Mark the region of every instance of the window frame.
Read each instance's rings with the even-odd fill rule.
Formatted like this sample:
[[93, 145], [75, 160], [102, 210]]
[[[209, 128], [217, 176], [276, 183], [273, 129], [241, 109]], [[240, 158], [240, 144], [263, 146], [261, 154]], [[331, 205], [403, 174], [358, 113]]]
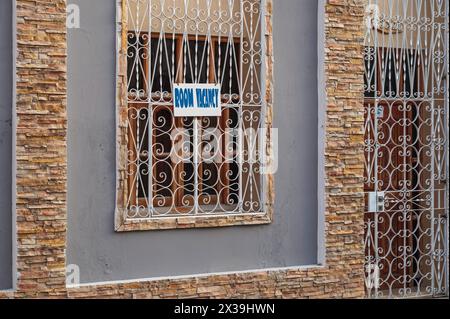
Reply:
[[[215, 227], [246, 225], [259, 225], [272, 223], [273, 219], [274, 189], [274, 174], [261, 174], [261, 212], [257, 212], [233, 214], [215, 214], [211, 216], [207, 214], [182, 216], [178, 215], [173, 217], [169, 216], [154, 218], [128, 218], [127, 195], [131, 188], [128, 181], [126, 169], [123, 163], [127, 161], [128, 138], [125, 124], [128, 117], [128, 104], [127, 61], [126, 54], [128, 50], [128, 41], [127, 0], [117, 0], [116, 27], [116, 94], [117, 98], [116, 105], [116, 141], [117, 145], [116, 154], [116, 193], [115, 230], [119, 232], [130, 231]], [[272, 122], [273, 85], [272, 72], [273, 65], [272, 42], [272, 20], [271, 9], [267, 10], [265, 0], [259, 0], [261, 8], [260, 16], [261, 22], [260, 30], [261, 34], [261, 71], [259, 75], [261, 83], [261, 99], [263, 111], [261, 111], [261, 122], [267, 132], [264, 137], [266, 142], [262, 147], [265, 151], [263, 156], [267, 157], [266, 161], [272, 161], [272, 136], [271, 132]], [[185, 45], [183, 39], [176, 41], [181, 43], [181, 49]], [[144, 102], [142, 107], [149, 107]], [[210, 59], [216, 59], [214, 54]], [[222, 122], [223, 117], [217, 120]], [[151, 41], [153, 35], [148, 39]], [[208, 79], [212, 75], [208, 74]], [[218, 176], [219, 181], [222, 176]], [[240, 55], [239, 59], [244, 58]]]

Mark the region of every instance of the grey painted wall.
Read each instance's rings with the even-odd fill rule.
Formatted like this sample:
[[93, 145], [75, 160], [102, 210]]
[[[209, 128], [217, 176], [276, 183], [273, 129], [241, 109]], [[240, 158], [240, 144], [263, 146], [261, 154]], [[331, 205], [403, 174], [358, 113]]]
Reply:
[[325, 18], [326, 0], [318, 0], [318, 24], [317, 28], [318, 32], [318, 39], [317, 43], [318, 51], [318, 65], [317, 69], [318, 79], [318, 168], [317, 166], [318, 172], [318, 263], [322, 265], [326, 264], [326, 246], [325, 223], [326, 196], [325, 193], [325, 180], [326, 176], [325, 167], [325, 151], [326, 147], [325, 143], [326, 137], [326, 110], [327, 106], [326, 85], [325, 62]]
[[113, 231], [115, 187], [115, 15], [115, 0], [69, 0], [81, 7], [81, 29], [69, 30], [69, 98], [68, 102], [69, 130], [69, 174], [68, 205], [69, 221], [68, 244], [68, 263], [80, 266], [82, 282], [90, 282], [229, 271], [238, 271], [263, 268], [317, 264], [317, 183], [318, 141], [317, 54], [317, 0], [289, 0], [275, 1], [274, 7], [275, 71], [276, 82], [275, 103], [275, 127], [280, 129], [280, 154], [279, 171], [276, 177], [276, 198], [275, 221], [272, 225], [264, 226], [193, 230], [180, 230], [156, 232], [141, 232], [117, 234]]
[[2, 0], [0, 3], [0, 290], [12, 288], [12, 251], [11, 247], [12, 243], [12, 205], [11, 201], [12, 155], [12, 80], [12, 10], [11, 1]]

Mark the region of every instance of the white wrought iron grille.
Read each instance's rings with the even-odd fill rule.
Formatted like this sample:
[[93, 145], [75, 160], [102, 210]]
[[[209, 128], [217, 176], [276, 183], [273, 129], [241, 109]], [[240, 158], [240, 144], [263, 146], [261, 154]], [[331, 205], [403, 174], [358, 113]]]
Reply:
[[448, 24], [449, 0], [369, 0], [366, 13], [365, 64], [365, 175], [366, 208], [365, 219], [365, 262], [367, 296], [376, 298], [393, 297], [437, 296], [448, 294], [448, 96]]
[[[127, 75], [127, 122], [122, 128], [127, 134], [127, 155], [125, 167], [126, 183], [125, 203], [128, 219], [145, 219], [187, 216], [209, 216], [263, 213], [262, 192], [264, 184], [260, 172], [261, 160], [260, 131], [264, 126], [264, 81], [262, 77], [264, 41], [263, 32], [263, 0], [123, 0], [121, 4], [122, 18], [127, 20], [122, 25], [126, 30], [126, 53]], [[221, 85], [222, 117], [180, 118], [174, 117], [172, 92], [174, 83], [209, 83]]]

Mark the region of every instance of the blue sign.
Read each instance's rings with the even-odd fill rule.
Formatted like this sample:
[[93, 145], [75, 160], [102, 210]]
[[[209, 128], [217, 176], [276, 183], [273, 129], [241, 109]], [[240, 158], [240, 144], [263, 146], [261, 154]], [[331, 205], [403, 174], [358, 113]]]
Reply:
[[212, 84], [174, 84], [174, 117], [220, 117], [222, 113], [220, 94], [221, 89], [220, 85]]

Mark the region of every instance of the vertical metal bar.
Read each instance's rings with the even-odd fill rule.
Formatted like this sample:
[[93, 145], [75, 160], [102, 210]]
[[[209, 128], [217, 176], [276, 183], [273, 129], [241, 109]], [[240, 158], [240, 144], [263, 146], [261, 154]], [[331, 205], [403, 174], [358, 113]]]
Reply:
[[[402, 145], [403, 149], [403, 177], [402, 196], [403, 206], [402, 210], [403, 220], [403, 293], [405, 298], [407, 295], [407, 281], [406, 283], [407, 275], [408, 264], [407, 247], [407, 240], [406, 240], [408, 233], [407, 234], [408, 228], [407, 222], [408, 216], [408, 200], [407, 196], [408, 192], [407, 164], [408, 150], [408, 132], [406, 128], [408, 124], [407, 117], [407, 111], [408, 103], [405, 95], [401, 96], [399, 87], [396, 87], [396, 99], [401, 98], [403, 107], [402, 117], [403, 135], [403, 141]], [[394, 16], [394, 12], [391, 11], [389, 17]], [[396, 45], [392, 44], [392, 47], [398, 47], [398, 42]], [[389, 33], [392, 33], [391, 27], [390, 29]], [[413, 6], [411, 6], [411, 10], [413, 10]]]
[[[199, 37], [198, 33], [199, 29], [199, 23], [197, 19], [196, 23], [195, 34], [195, 42], [194, 61], [194, 72], [195, 74], [194, 79], [194, 83], [200, 83], [201, 72], [198, 72], [202, 70], [199, 70], [198, 67], [198, 55]], [[197, 10], [200, 10], [199, 0], [196, 1]]]
[[194, 146], [193, 148], [194, 152], [193, 156], [194, 172], [194, 214], [197, 215], [199, 211], [199, 171], [198, 150], [199, 146], [198, 129], [199, 131], [198, 123], [198, 119], [194, 117], [193, 124], [193, 130], [194, 142], [193, 140]]
[[[136, 182], [134, 196], [135, 194], [136, 212], [140, 216], [139, 190], [139, 185], [142, 184], [141, 167], [141, 163], [140, 156], [141, 158], [140, 131], [140, 126], [141, 108], [139, 103], [139, 106], [136, 110], [136, 126], [134, 146], [136, 154]], [[135, 30], [133, 30], [134, 34], [136, 38], [136, 67], [135, 71], [136, 75], [136, 91], [137, 97], [140, 101], [140, 71], [142, 67], [141, 36], [139, 28], [140, 18], [140, 2], [137, 2], [136, 13]]]
[[[200, 182], [201, 178], [203, 184], [203, 171], [202, 173], [203, 167], [201, 164], [202, 159], [200, 158], [201, 154], [200, 147], [201, 139], [198, 134], [202, 134], [201, 132], [201, 124], [199, 127], [199, 123], [203, 119], [195, 117], [194, 120], [194, 142], [195, 146], [194, 151], [194, 163], [196, 175], [195, 179], [197, 184], [195, 187], [195, 196], [197, 204], [195, 208], [195, 214], [197, 215], [200, 209], [199, 204], [200, 200], [199, 196], [203, 194], [199, 192]], [[194, 64], [193, 81], [193, 83], [200, 83], [201, 72], [199, 72], [198, 67], [198, 20], [196, 21], [195, 36]], [[188, 52], [191, 52], [189, 45], [189, 35], [187, 34], [187, 38], [188, 40], [186, 44], [188, 48]], [[197, 10], [199, 10], [199, 0], [196, 1]], [[192, 70], [192, 53], [191, 53], [190, 65]], [[187, 9], [188, 4], [186, 4], [186, 11]], [[188, 33], [187, 29], [186, 33]]]
[[244, 74], [243, 76], [244, 69], [243, 58], [244, 48], [243, 50], [244, 42], [244, 26], [245, 22], [244, 5], [244, 1], [242, 0], [240, 2], [240, 19], [241, 17], [240, 26], [240, 44], [239, 48], [240, 52], [240, 57], [239, 61], [240, 65], [239, 96], [239, 110], [238, 119], [239, 123], [238, 140], [238, 149], [239, 175], [239, 197], [238, 202], [239, 208], [239, 212], [242, 213], [244, 205], [243, 190], [244, 185], [243, 180], [243, 141], [244, 126], [243, 119], [244, 87]]
[[[384, 77], [378, 73], [378, 67], [379, 63], [378, 58], [378, 34], [376, 30], [372, 27], [371, 31], [374, 35], [374, 43], [375, 57], [374, 64], [376, 69], [374, 74], [375, 78], [375, 84], [374, 91], [375, 89], [374, 100], [375, 113], [374, 116], [374, 145], [375, 149], [374, 156], [374, 189], [375, 193], [378, 193], [378, 152], [379, 148], [378, 135], [378, 85], [378, 76]], [[376, 205], [376, 210], [374, 213], [374, 248], [376, 268], [380, 266], [380, 261], [378, 243], [379, 240], [378, 235], [378, 205]], [[378, 298], [378, 285], [375, 285], [375, 298]], [[374, 0], [374, 3], [379, 6], [378, 0]]]
[[[371, 220], [365, 217], [369, 213], [365, 210], [364, 214], [365, 231], [366, 231], [365, 238], [365, 260], [364, 264], [365, 280], [366, 278], [365, 285], [366, 295], [368, 298], [372, 298], [372, 290], [369, 281], [371, 279], [370, 274], [371, 248]], [[365, 144], [367, 148], [365, 163], [366, 167], [365, 177], [366, 179], [366, 183], [370, 185], [371, 179], [371, 156], [370, 147], [371, 125], [370, 126], [371, 119], [370, 100], [367, 104], [365, 100], [364, 104], [367, 118], [365, 122]], [[365, 38], [366, 36], [364, 55], [364, 60], [367, 61], [365, 67], [365, 82], [367, 83], [365, 87], [365, 94], [371, 91], [371, 84], [372, 80], [371, 75], [371, 66], [372, 66], [370, 57], [371, 49], [371, 32], [370, 23], [366, 19], [366, 23]], [[369, 0], [366, 8], [370, 8], [372, 4], [372, 0]], [[365, 192], [365, 198], [367, 199], [369, 193]], [[369, 17], [365, 18], [369, 20]]]
[[[431, 104], [431, 177], [430, 185], [431, 189], [431, 213], [430, 225], [431, 247], [430, 257], [431, 263], [431, 294], [435, 296], [435, 269], [436, 265], [435, 250], [435, 222], [436, 218], [435, 213], [435, 147], [436, 149], [435, 140], [435, 111], [434, 80], [434, 76], [432, 76], [430, 88], [431, 94], [430, 100]], [[435, 42], [435, 38], [434, 27], [432, 27], [430, 43], [431, 56], [433, 56], [434, 46]], [[429, 66], [432, 75], [434, 74], [435, 64], [434, 62]], [[434, 26], [436, 22], [435, 19], [435, 15], [431, 11], [432, 20], [431, 25]], [[428, 47], [428, 42], [425, 42], [425, 50], [427, 53]], [[432, 1], [434, 5], [434, 0]], [[437, 114], [439, 115], [439, 111]]]
[[[444, 123], [446, 130], [445, 135], [445, 146], [444, 150], [449, 150], [449, 123], [448, 119], [449, 105], [449, 89], [450, 85], [449, 76], [449, 56], [450, 52], [449, 47], [449, 2], [445, 1], [443, 5], [445, 6], [445, 25], [446, 35], [444, 40], [446, 48], [445, 49], [445, 58], [444, 67], [446, 67], [446, 73], [445, 71], [446, 80], [444, 94], [445, 99], [444, 104]], [[445, 271], [446, 283], [445, 292], [448, 297], [449, 291], [449, 254], [448, 250], [449, 230], [448, 226], [449, 204], [449, 180], [449, 156], [447, 151], [447, 154], [444, 154], [446, 163], [445, 165], [446, 173], [445, 189], [444, 210], [444, 214], [447, 216], [445, 222], [446, 221], [444, 235], [445, 233], [444, 243], [445, 247], [444, 260], [446, 266]]]
[[[259, 76], [261, 85], [260, 100], [261, 98], [261, 107], [260, 124], [258, 125], [257, 136], [259, 136], [260, 160], [260, 165], [267, 165], [271, 159], [267, 157], [267, 146], [271, 147], [271, 152], [274, 152], [271, 145], [265, 145], [265, 143], [273, 143], [273, 141], [267, 138], [269, 133], [272, 140], [274, 137], [272, 133], [262, 129], [262, 128], [271, 129], [266, 127], [267, 105], [267, 101], [263, 97], [266, 93], [266, 63], [262, 63], [261, 71]], [[266, 61], [268, 58], [266, 50], [267, 49], [266, 28], [266, 0], [261, 0], [260, 14], [261, 24], [261, 43], [262, 61]], [[260, 201], [260, 209], [267, 209], [266, 204], [267, 179], [269, 175], [262, 176], [260, 169], [260, 189], [258, 190]], [[263, 143], [260, 141], [266, 141]]]
[[152, 92], [153, 83], [151, 74], [152, 66], [151, 54], [152, 46], [152, 31], [151, 33], [152, 17], [153, 12], [152, 9], [152, 5], [153, 4], [149, 3], [148, 8], [148, 20], [149, 20], [147, 32], [148, 32], [147, 67], [147, 103], [148, 113], [147, 120], [150, 122], [147, 124], [148, 132], [148, 181], [147, 208], [148, 213], [147, 214], [149, 218], [154, 217], [154, 213], [153, 200], [154, 196], [153, 183], [153, 140], [153, 115]]

